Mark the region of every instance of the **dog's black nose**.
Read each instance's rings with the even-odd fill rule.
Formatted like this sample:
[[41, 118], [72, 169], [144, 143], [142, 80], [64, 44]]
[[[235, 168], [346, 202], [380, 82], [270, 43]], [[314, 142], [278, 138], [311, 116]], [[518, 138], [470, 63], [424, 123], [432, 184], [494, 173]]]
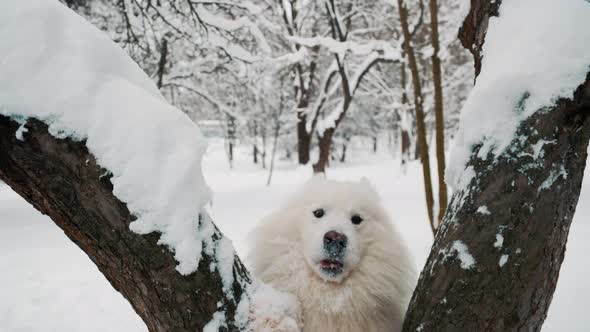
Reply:
[[324, 236], [324, 247], [329, 253], [334, 254], [339, 254], [346, 248], [347, 244], [347, 238], [344, 234], [334, 231], [328, 231]]

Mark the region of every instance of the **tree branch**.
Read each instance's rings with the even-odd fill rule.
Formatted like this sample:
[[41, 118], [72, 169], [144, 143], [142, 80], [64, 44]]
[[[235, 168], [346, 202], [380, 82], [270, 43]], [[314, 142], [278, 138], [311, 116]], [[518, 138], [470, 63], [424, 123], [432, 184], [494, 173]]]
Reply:
[[[24, 135], [24, 142], [15, 137], [20, 124], [0, 114], [0, 178], [38, 210], [47, 215], [88, 255], [110, 282], [131, 304], [152, 332], [187, 331], [201, 331], [219, 309], [225, 312], [227, 331], [239, 331], [239, 323], [235, 318], [238, 303], [250, 278], [238, 257], [234, 256], [233, 271], [234, 280], [231, 292], [224, 292], [220, 272], [209, 268], [214, 261], [217, 248], [212, 248], [213, 254], [204, 251], [198, 270], [186, 277], [176, 271], [176, 262], [172, 252], [158, 243], [159, 234], [138, 235], [129, 230], [129, 225], [134, 219], [125, 205], [112, 194], [111, 173], [99, 166], [93, 155], [88, 152], [84, 142], [56, 138], [49, 134], [47, 125], [31, 118], [26, 124], [27, 131]], [[214, 242], [220, 241], [223, 236], [215, 227], [213, 238]], [[201, 215], [199, 219], [201, 224], [209, 216]]]

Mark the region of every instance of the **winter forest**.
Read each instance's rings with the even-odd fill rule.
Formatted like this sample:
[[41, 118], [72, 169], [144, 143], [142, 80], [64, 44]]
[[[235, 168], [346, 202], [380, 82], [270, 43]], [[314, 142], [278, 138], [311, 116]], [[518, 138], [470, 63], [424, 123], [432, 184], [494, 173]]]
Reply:
[[0, 0], [0, 331], [248, 331], [259, 332], [368, 331], [587, 331], [585, 299], [590, 295], [587, 260], [590, 208], [590, 182], [584, 178], [590, 130], [590, 1], [583, 0]]

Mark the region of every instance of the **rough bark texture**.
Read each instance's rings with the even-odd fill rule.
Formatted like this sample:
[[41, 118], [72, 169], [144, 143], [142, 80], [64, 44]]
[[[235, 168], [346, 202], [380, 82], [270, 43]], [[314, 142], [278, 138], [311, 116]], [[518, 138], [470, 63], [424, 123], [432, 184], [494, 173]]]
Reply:
[[411, 34], [408, 21], [408, 10], [403, 0], [398, 0], [398, 10], [404, 38], [403, 47], [407, 57], [412, 79], [414, 94], [414, 103], [416, 118], [418, 145], [423, 171], [424, 184], [427, 208], [431, 229], [434, 235], [435, 229], [433, 211], [434, 203], [430, 168], [429, 153], [426, 138], [426, 133], [424, 116], [422, 90], [417, 61], [413, 47], [411, 43]]
[[429, 3], [431, 22], [431, 43], [433, 47], [433, 53], [431, 58], [432, 62], [433, 81], [434, 89], [434, 104], [436, 128], [436, 151], [438, 179], [438, 205], [439, 207], [437, 225], [440, 225], [447, 206], [447, 187], [444, 179], [445, 165], [445, 144], [443, 106], [442, 76], [441, 71], [441, 63], [439, 55], [440, 48], [438, 26], [438, 7], [437, 0], [430, 0]]
[[[590, 75], [575, 92], [572, 100], [560, 99], [555, 105], [540, 110], [521, 124], [511, 145], [493, 162], [491, 155], [484, 161], [476, 157], [479, 146], [474, 147], [469, 165], [474, 167], [476, 175], [467, 188], [454, 194], [411, 301], [404, 324], [404, 331], [539, 331], [545, 319], [558, 278], [569, 230], [578, 200], [584, 172], [590, 135]], [[471, 11], [462, 29], [463, 44], [470, 46], [478, 64], [488, 18], [499, 10], [492, 0], [473, 0]], [[475, 260], [472, 266], [460, 260], [456, 248], [463, 246]], [[531, 145], [543, 141], [552, 141], [544, 146], [536, 159]], [[484, 205], [490, 213], [480, 210]]]
[[459, 31], [459, 37], [463, 46], [471, 52], [474, 58], [475, 66], [475, 76], [478, 76], [481, 70], [482, 51], [482, 47], [485, 41], [485, 35], [487, 30], [489, 18], [492, 16], [498, 16], [498, 13], [502, 0], [491, 1], [471, 0], [471, 8], [463, 23], [463, 24]]
[[[150, 331], [159, 332], [182, 331], [200, 331], [211, 319], [221, 303], [228, 319], [226, 331], [237, 331], [233, 317], [242, 292], [242, 286], [249, 282], [249, 275], [236, 255], [234, 262], [234, 273], [233, 295], [228, 297], [222, 291], [222, 284], [218, 271], [210, 272], [210, 265], [214, 258], [204, 255], [197, 271], [184, 277], [175, 270], [176, 263], [171, 251], [157, 243], [159, 234], [139, 235], [129, 231], [129, 224], [134, 218], [125, 205], [112, 194], [111, 174], [97, 164], [93, 155], [89, 153], [84, 143], [65, 139], [57, 139], [49, 134], [45, 123], [30, 119], [26, 125], [28, 132], [24, 133], [24, 141], [17, 140], [15, 134], [20, 124], [0, 114], [0, 178], [37, 209], [51, 218], [94, 262], [116, 290], [122, 293], [145, 322]], [[222, 235], [217, 231], [214, 238], [219, 239]]]

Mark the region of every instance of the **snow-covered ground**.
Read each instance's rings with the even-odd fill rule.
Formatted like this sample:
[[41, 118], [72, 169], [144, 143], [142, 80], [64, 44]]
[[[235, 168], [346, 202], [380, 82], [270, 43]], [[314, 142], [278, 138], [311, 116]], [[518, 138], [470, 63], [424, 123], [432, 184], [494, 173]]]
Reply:
[[[148, 330], [122, 296], [115, 291], [83, 252], [76, 247], [51, 220], [41, 215], [6, 186], [0, 184], [0, 332], [46, 331], [75, 332], [121, 331], [130, 332]], [[295, 188], [310, 176], [309, 169], [295, 167], [288, 163], [279, 163], [270, 187], [265, 187], [268, 172], [250, 164], [249, 149], [239, 149], [234, 169], [230, 171], [221, 143], [212, 142], [203, 164], [206, 179], [214, 193], [211, 211], [214, 219], [224, 233], [232, 239], [239, 253], [243, 256], [248, 245], [247, 234], [257, 220], [279, 204]], [[417, 265], [421, 267], [427, 256], [432, 240], [427, 221], [423, 197], [420, 164], [410, 164], [405, 173], [400, 169], [398, 161], [385, 154], [375, 156], [354, 154], [354, 149], [351, 153], [353, 162], [329, 169], [329, 176], [338, 179], [352, 179], [366, 176], [374, 183], [390, 213], [409, 244]], [[543, 331], [587, 331], [586, 319], [587, 309], [583, 301], [590, 297], [590, 267], [587, 263], [586, 253], [590, 250], [590, 224], [587, 220], [590, 212], [590, 178], [583, 188], [577, 213], [571, 230], [568, 250], [557, 290]]]

